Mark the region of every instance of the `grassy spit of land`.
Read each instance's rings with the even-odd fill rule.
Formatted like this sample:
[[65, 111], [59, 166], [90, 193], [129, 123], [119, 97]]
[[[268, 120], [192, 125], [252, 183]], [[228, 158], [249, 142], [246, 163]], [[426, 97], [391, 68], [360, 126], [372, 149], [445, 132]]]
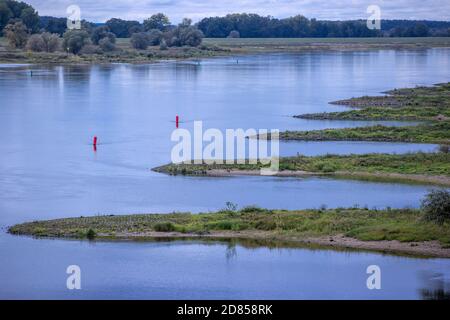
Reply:
[[307, 114], [299, 115], [294, 117], [305, 119], [334, 120], [383, 120], [406, 121], [421, 121], [425, 122], [416, 126], [395, 127], [378, 125], [371, 127], [366, 127], [304, 131], [288, 131], [280, 133], [280, 138], [286, 140], [329, 140], [389, 141], [450, 144], [450, 82], [430, 87], [422, 87], [394, 90], [387, 92], [387, 96], [355, 98], [333, 102], [335, 104], [344, 105], [352, 108], [353, 110], [338, 112]]
[[329, 246], [379, 250], [392, 252], [444, 257], [450, 257], [450, 227], [448, 223], [440, 225], [425, 221], [421, 210], [399, 209], [372, 210], [359, 208], [343, 209], [330, 209], [291, 211], [281, 210], [268, 210], [255, 207], [247, 207], [240, 210], [234, 208], [212, 213], [191, 214], [187, 213], [95, 216], [32, 222], [12, 226], [8, 231], [13, 234], [46, 237], [79, 238], [118, 240], [146, 240], [168, 238], [190, 238], [253, 239], [281, 241], [287, 244], [317, 244]]
[[[310, 175], [339, 177], [343, 178], [381, 181], [410, 182], [450, 186], [450, 153], [408, 153], [406, 154], [374, 154], [352, 155], [328, 155], [309, 157], [300, 155], [295, 157], [285, 157], [279, 159], [279, 171], [276, 176], [306, 176]], [[203, 175], [216, 176], [239, 175], [260, 175], [260, 169], [265, 167], [259, 163], [251, 164], [247, 161], [242, 164], [194, 164], [190, 163], [170, 164], [152, 169], [157, 172], [173, 175]]]
[[361, 50], [384, 49], [411, 49], [441, 47], [450, 47], [450, 38], [429, 37], [425, 38], [305, 38], [260, 38], [232, 39], [228, 38], [222, 39], [204, 39], [203, 44], [198, 47], [172, 47], [167, 50], [160, 50], [159, 46], [152, 46], [145, 50], [137, 50], [131, 47], [129, 38], [118, 38], [116, 44], [117, 49], [112, 52], [101, 54], [84, 54], [74, 55], [63, 52], [47, 53], [39, 53], [18, 49], [9, 48], [5, 38], [0, 38], [0, 63], [37, 63], [52, 64], [75, 63], [147, 63], [170, 59], [197, 59], [218, 56], [237, 55], [272, 52], [296, 52], [326, 50]]

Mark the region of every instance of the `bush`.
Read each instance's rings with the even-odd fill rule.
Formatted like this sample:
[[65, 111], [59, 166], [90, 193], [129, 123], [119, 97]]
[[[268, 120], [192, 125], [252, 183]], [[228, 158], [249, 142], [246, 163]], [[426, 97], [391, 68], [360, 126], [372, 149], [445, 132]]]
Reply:
[[41, 35], [39, 34], [34, 34], [29, 37], [26, 46], [26, 48], [34, 52], [40, 52], [45, 51], [45, 47], [46, 47], [45, 43]]
[[47, 32], [45, 32], [41, 34], [41, 36], [45, 44], [45, 51], [48, 52], [53, 52], [59, 49], [60, 45], [60, 38], [58, 34], [54, 34]]
[[140, 32], [138, 33], [134, 33], [131, 37], [130, 41], [133, 48], [143, 50], [147, 49], [150, 43], [150, 40], [148, 34], [144, 32]]
[[[92, 32], [91, 36], [91, 40], [93, 44], [98, 45], [101, 39], [102, 39], [108, 36], [108, 34], [112, 34], [108, 26], [104, 25], [105, 26], [100, 26], [95, 28]], [[113, 33], [114, 37], [116, 36]]]
[[90, 240], [96, 239], [94, 238], [97, 236], [96, 232], [92, 229], [89, 229], [87, 233], [86, 232], [86, 237]]
[[106, 38], [102, 38], [99, 42], [99, 45], [100, 47], [104, 52], [108, 52], [116, 50], [115, 49], [115, 45], [108, 37], [104, 37]]
[[240, 33], [238, 31], [234, 30], [232, 30], [229, 34], [228, 38], [240, 38]]
[[257, 206], [246, 206], [240, 210], [242, 214], [243, 213], [272, 213], [272, 211], [267, 209], [261, 208]]
[[74, 54], [78, 54], [84, 46], [88, 44], [89, 42], [89, 34], [84, 30], [77, 30], [73, 29], [75, 30], [69, 30], [64, 33], [63, 38], [63, 44], [64, 50], [66, 50]]
[[160, 45], [163, 33], [159, 30], [157, 29], [153, 29], [148, 32], [148, 37], [149, 45], [154, 46]]
[[424, 216], [425, 220], [434, 222], [438, 224], [442, 224], [446, 222], [450, 221], [450, 192], [446, 190], [432, 190], [422, 201], [421, 207], [424, 212]]
[[79, 53], [82, 54], [100, 54], [102, 53], [101, 49], [97, 46], [90, 44], [88, 44], [84, 46], [83, 47]]
[[159, 222], [161, 223], [156, 223], [153, 228], [157, 232], [172, 232], [176, 229], [173, 223], [169, 222]]
[[8, 41], [9, 45], [13, 48], [22, 48], [27, 44], [28, 34], [28, 30], [25, 24], [20, 21], [16, 21], [18, 22], [10, 23], [4, 27], [3, 32]]

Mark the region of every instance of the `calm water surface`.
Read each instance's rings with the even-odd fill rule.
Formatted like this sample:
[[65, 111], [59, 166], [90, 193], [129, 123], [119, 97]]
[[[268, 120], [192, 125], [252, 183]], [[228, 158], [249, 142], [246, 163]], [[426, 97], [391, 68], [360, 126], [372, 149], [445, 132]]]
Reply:
[[[416, 207], [428, 186], [337, 180], [320, 178], [286, 179], [261, 177], [207, 178], [171, 177], [150, 172], [150, 168], [170, 162], [171, 138], [176, 113], [180, 115], [183, 127], [191, 129], [195, 120], [202, 120], [204, 128], [256, 128], [300, 130], [371, 125], [376, 122], [318, 121], [294, 119], [291, 115], [304, 113], [343, 110], [340, 106], [328, 105], [329, 101], [368, 94], [375, 95], [390, 88], [432, 84], [447, 81], [450, 73], [450, 49], [417, 51], [385, 51], [253, 56], [242, 57], [238, 66], [233, 58], [220, 58], [203, 61], [199, 64], [187, 62], [144, 65], [58, 66], [53, 67], [18, 65], [0, 66], [0, 224], [2, 228], [15, 223], [32, 220], [95, 214], [217, 210], [228, 200], [243, 205], [257, 204], [264, 207], [293, 209], [317, 207], [324, 204], [330, 207], [358, 205], [372, 207]], [[129, 243], [93, 243], [13, 237], [2, 232], [0, 236], [2, 263], [0, 270], [0, 297], [9, 298], [278, 298], [424, 298], [424, 291], [447, 286], [450, 267], [448, 260], [395, 257], [371, 253], [337, 252], [327, 250], [248, 248], [217, 243], [213, 245], [189, 242], [139, 244]], [[387, 152], [434, 151], [435, 145], [338, 142], [290, 142], [281, 144], [281, 155], [307, 154]], [[379, 293], [365, 290], [365, 268], [370, 264], [379, 264], [384, 270], [385, 286]], [[64, 290], [67, 264], [80, 264], [84, 277], [84, 290], [75, 293]], [[100, 144], [96, 153], [90, 144], [93, 135], [99, 136]], [[388, 123], [402, 126], [408, 123]]]

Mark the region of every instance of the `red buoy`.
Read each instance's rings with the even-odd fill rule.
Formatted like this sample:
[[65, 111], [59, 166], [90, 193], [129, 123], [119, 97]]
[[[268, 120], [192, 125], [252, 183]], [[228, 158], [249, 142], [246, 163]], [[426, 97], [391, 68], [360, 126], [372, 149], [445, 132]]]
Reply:
[[97, 144], [97, 136], [94, 136], [93, 141], [93, 145], [96, 146]]
[[177, 114], [176, 119], [176, 128], [180, 127], [179, 126], [179, 117]]

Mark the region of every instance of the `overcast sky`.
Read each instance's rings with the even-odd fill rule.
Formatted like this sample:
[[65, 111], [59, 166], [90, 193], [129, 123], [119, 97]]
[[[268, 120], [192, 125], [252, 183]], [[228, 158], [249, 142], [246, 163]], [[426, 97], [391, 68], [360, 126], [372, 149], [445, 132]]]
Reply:
[[22, 0], [33, 5], [40, 15], [48, 15], [66, 17], [66, 8], [72, 4], [78, 5], [81, 9], [82, 18], [94, 22], [103, 22], [113, 17], [140, 21], [156, 12], [162, 12], [168, 15], [173, 23], [177, 23], [184, 17], [188, 17], [196, 21], [204, 17], [215, 16], [222, 16], [228, 13], [239, 13], [243, 12], [274, 16], [280, 18], [301, 14], [309, 18], [334, 20], [368, 18], [366, 11], [367, 7], [372, 4], [377, 5], [381, 8], [381, 19], [405, 19], [450, 20], [450, 0], [93, 0]]

